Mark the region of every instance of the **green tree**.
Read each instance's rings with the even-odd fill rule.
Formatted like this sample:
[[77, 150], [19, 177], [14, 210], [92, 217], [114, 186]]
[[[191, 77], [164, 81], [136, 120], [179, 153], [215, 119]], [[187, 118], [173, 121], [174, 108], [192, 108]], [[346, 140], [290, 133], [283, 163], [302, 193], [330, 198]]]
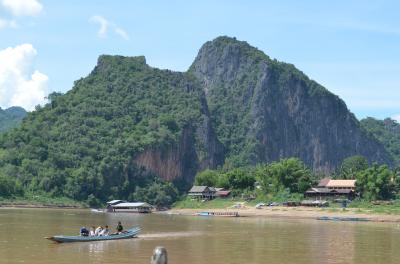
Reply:
[[219, 182], [219, 174], [217, 171], [208, 169], [198, 173], [197, 174], [195, 178], [195, 185], [205, 186], [218, 187]]
[[357, 173], [364, 170], [368, 168], [368, 162], [366, 158], [362, 156], [358, 155], [354, 156], [352, 156], [345, 159], [342, 163], [340, 167], [339, 173], [339, 177], [342, 179], [355, 179]]
[[274, 162], [268, 165], [260, 166], [256, 169], [256, 176], [264, 192], [269, 192], [276, 193], [281, 192], [287, 189], [292, 193], [302, 193], [314, 184], [315, 180], [311, 171], [305, 166], [303, 162], [296, 158], [290, 158], [288, 159], [283, 159], [278, 162]]
[[0, 196], [5, 197], [19, 196], [23, 195], [23, 191], [21, 185], [14, 179], [1, 174], [0, 172]]
[[396, 187], [394, 179], [394, 173], [385, 165], [381, 165], [373, 164], [371, 167], [357, 173], [356, 178], [356, 183], [357, 191], [360, 192], [362, 198], [369, 200], [384, 200], [393, 198], [395, 194]]
[[178, 192], [176, 188], [170, 182], [164, 182], [154, 182], [149, 186], [145, 188], [140, 187], [136, 187], [136, 191], [129, 196], [130, 199], [136, 201], [147, 202], [157, 207], [168, 207], [176, 200], [178, 196]]
[[249, 168], [237, 168], [222, 174], [219, 181], [219, 186], [232, 189], [233, 190], [243, 190], [248, 189], [250, 190], [254, 188], [255, 180], [256, 182], [255, 177], [252, 172]]

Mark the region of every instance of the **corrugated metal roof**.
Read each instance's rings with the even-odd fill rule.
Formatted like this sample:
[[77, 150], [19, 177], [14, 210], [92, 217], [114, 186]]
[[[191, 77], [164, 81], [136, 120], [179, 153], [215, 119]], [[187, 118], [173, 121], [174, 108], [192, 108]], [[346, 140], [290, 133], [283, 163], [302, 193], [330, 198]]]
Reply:
[[194, 192], [198, 193], [199, 191], [200, 193], [205, 191], [209, 188], [206, 186], [194, 186], [190, 189], [189, 193]]
[[149, 204], [144, 202], [125, 202], [123, 203], [119, 203], [113, 206], [114, 208], [125, 207], [153, 207]]
[[112, 200], [106, 203], [109, 204], [113, 205], [119, 203], [124, 202], [126, 201], [120, 200]]
[[232, 192], [228, 190], [229, 191], [218, 191], [216, 192], [217, 196], [227, 196]]
[[356, 180], [331, 180], [327, 183], [326, 187], [331, 187], [329, 188], [336, 187], [354, 188], [355, 188], [355, 186]]
[[324, 178], [320, 180], [318, 186], [319, 187], [326, 187], [326, 186], [331, 179], [329, 178]]
[[323, 187], [321, 188], [328, 187], [330, 188], [335, 187], [340, 187], [351, 188], [355, 188], [355, 184], [356, 180], [334, 180], [329, 178], [325, 178], [319, 181], [318, 187]]

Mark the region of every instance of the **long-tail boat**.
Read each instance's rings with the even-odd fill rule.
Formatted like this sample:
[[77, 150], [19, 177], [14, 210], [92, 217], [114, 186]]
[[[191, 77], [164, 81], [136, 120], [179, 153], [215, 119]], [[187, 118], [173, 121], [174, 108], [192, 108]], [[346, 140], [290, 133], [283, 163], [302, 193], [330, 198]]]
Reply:
[[70, 236], [58, 235], [50, 237], [45, 237], [45, 238], [59, 243], [72, 242], [82, 242], [99, 241], [112, 240], [127, 239], [136, 237], [139, 233], [140, 233], [141, 229], [140, 227], [135, 227], [128, 229], [118, 234], [113, 234], [105, 236]]

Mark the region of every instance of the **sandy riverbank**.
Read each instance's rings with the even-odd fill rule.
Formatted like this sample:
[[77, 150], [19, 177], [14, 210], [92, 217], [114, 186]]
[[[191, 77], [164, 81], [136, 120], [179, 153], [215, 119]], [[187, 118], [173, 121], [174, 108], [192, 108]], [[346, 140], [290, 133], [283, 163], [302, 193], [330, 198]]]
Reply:
[[292, 207], [269, 207], [258, 209], [247, 207], [249, 208], [233, 209], [173, 209], [169, 210], [169, 214], [192, 215], [201, 212], [238, 212], [240, 216], [247, 217], [263, 217], [280, 218], [303, 219], [314, 219], [325, 216], [332, 217], [347, 217], [364, 218], [374, 222], [400, 222], [400, 215], [399, 215], [358, 213], [355, 209], [346, 209], [344, 212], [340, 209], [334, 210], [327, 208]]

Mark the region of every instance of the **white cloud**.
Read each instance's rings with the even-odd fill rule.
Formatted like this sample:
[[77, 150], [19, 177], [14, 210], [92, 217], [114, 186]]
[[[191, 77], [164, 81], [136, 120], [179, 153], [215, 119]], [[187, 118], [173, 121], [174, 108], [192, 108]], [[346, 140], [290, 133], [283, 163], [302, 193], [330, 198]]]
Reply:
[[116, 27], [115, 29], [115, 33], [119, 35], [126, 40], [129, 40], [129, 36], [126, 31], [125, 32], [122, 28]]
[[28, 110], [33, 110], [36, 105], [45, 103], [45, 97], [48, 92], [47, 88], [48, 78], [45, 74], [33, 69], [33, 61], [37, 54], [37, 52], [31, 44], [23, 44], [15, 47], [10, 47], [0, 51], [0, 106], [4, 108], [12, 106], [21, 106]]
[[13, 20], [9, 20], [1, 19], [0, 17], [0, 30], [6, 28], [16, 28], [17, 26], [16, 22]]
[[35, 0], [2, 0], [2, 5], [7, 9], [15, 16], [35, 16], [39, 14], [42, 11], [43, 7], [41, 3], [39, 1]]
[[127, 32], [121, 28], [116, 25], [116, 24], [109, 21], [105, 18], [101, 16], [97, 15], [90, 17], [89, 21], [92, 23], [98, 24], [100, 26], [98, 32], [98, 36], [101, 38], [106, 38], [109, 30], [110, 29], [116, 34], [126, 40], [129, 40], [129, 36]]
[[93, 16], [90, 18], [90, 22], [99, 24], [100, 27], [98, 31], [98, 36], [102, 38], [104, 38], [107, 36], [107, 32], [110, 24], [104, 17], [100, 16], [95, 15], [97, 16]]
[[394, 121], [395, 119], [399, 124], [400, 122], [400, 114], [396, 114], [398, 115], [394, 115], [391, 117]]

